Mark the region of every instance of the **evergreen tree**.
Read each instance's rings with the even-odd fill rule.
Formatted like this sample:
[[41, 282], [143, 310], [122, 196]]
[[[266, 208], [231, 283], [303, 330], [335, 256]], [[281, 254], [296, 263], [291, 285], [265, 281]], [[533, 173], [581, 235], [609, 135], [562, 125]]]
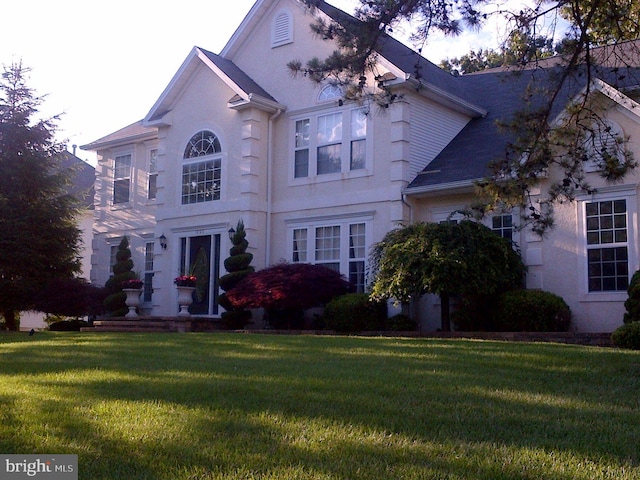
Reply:
[[[520, 5], [510, 12], [508, 3], [504, 8], [495, 8], [495, 2], [487, 0], [464, 0], [457, 2], [434, 2], [430, 0], [361, 0], [354, 17], [332, 13], [335, 19], [327, 21], [322, 16], [310, 27], [321, 38], [334, 42], [337, 47], [327, 58], [293, 59], [288, 65], [291, 72], [318, 82], [328, 82], [342, 87], [344, 100], [387, 108], [404, 94], [393, 88], [395, 83], [386, 81], [384, 68], [379, 68], [378, 54], [391, 44], [389, 38], [396, 27], [409, 23], [412, 30], [411, 40], [416, 44], [426, 44], [433, 30], [454, 36], [468, 29], [476, 29], [489, 18], [496, 18], [508, 27], [507, 36], [517, 39], [553, 38], [561, 20], [568, 24], [557, 61], [540, 64], [537, 72], [523, 88], [522, 108], [500, 122], [500, 129], [513, 139], [506, 142], [504, 153], [490, 165], [490, 174], [479, 184], [481, 201], [476, 207], [478, 212], [486, 213], [498, 207], [517, 208], [522, 212], [521, 224], [542, 235], [553, 223], [555, 205], [573, 201], [580, 191], [593, 191], [582, 173], [585, 162], [595, 161], [601, 169], [600, 175], [609, 182], [619, 181], [637, 166], [623, 138], [610, 133], [597, 101], [597, 91], [586, 84], [600, 72], [606, 71], [609, 82], [637, 85], [640, 75], [637, 70], [640, 53], [638, 38], [640, 30], [640, 4], [634, 0], [556, 0]], [[607, 143], [617, 145], [615, 155], [608, 151], [585, 155], [584, 145], [592, 139], [594, 131], [606, 131]], [[569, 90], [583, 91], [580, 102], [574, 102], [562, 122], [556, 122], [559, 101], [567, 108]], [[418, 48], [412, 77], [422, 88], [424, 60]], [[548, 182], [539, 195], [541, 177], [552, 168], [560, 180]], [[329, 8], [323, 0], [303, 0], [310, 10]], [[537, 48], [522, 50], [521, 61], [527, 61]], [[595, 48], [605, 46], [598, 53]]]
[[[234, 287], [244, 278], [255, 270], [250, 264], [253, 258], [251, 253], [246, 252], [249, 244], [246, 238], [246, 234], [243, 222], [241, 219], [237, 225], [236, 230], [231, 240], [233, 245], [229, 252], [230, 256], [224, 260], [224, 265], [228, 273], [224, 275], [220, 278], [220, 287], [226, 292], [230, 291]], [[219, 303], [226, 310], [222, 315], [223, 325], [227, 328], [237, 329], [242, 328], [251, 320], [251, 312], [241, 307], [234, 307], [228, 299], [226, 294], [223, 293], [219, 298]]]
[[27, 84], [27, 69], [18, 63], [5, 68], [0, 80], [0, 309], [8, 329], [17, 329], [16, 313], [33, 307], [38, 293], [52, 280], [74, 277], [80, 270], [80, 255], [81, 233], [77, 225], [78, 203], [67, 191], [72, 172], [61, 167], [59, 155], [64, 151], [64, 145], [55, 140], [57, 117], [41, 120], [34, 118], [42, 101]]
[[116, 255], [116, 262], [113, 268], [113, 274], [105, 284], [107, 296], [104, 303], [108, 315], [114, 317], [124, 316], [128, 311], [126, 304], [126, 294], [123, 290], [123, 282], [137, 278], [137, 276], [132, 270], [134, 265], [131, 256], [128, 238], [124, 237], [119, 244]]

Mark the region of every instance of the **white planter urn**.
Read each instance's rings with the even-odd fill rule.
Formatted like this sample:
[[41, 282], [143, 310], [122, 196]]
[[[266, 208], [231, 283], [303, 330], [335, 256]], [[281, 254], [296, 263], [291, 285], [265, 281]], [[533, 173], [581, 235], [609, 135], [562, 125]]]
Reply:
[[128, 307], [129, 311], [124, 317], [130, 319], [136, 319], [140, 316], [136, 313], [136, 309], [140, 304], [140, 296], [142, 292], [142, 289], [128, 289], [126, 288], [122, 290], [127, 294], [125, 302], [127, 307]]
[[190, 305], [193, 303], [193, 297], [192, 295], [196, 287], [181, 286], [177, 286], [178, 294], [178, 302], [180, 310], [178, 314], [179, 317], [188, 317], [191, 315], [188, 310]]

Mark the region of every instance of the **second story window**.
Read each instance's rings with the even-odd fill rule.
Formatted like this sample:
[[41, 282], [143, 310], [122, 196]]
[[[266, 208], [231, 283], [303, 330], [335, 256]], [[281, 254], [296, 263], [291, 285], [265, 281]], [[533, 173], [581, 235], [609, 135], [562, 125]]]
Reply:
[[219, 140], [215, 134], [209, 131], [201, 131], [191, 138], [184, 151], [182, 173], [182, 204], [200, 203], [220, 199], [221, 185], [221, 146]]
[[362, 109], [341, 109], [341, 111], [295, 120], [294, 162], [293, 169], [293, 178], [307, 178], [333, 174], [346, 173], [352, 171], [365, 169], [367, 164], [366, 144], [367, 126], [367, 118]]
[[153, 149], [149, 151], [149, 158], [148, 181], [148, 199], [155, 199], [157, 191], [157, 157], [158, 149]]
[[114, 163], [114, 173], [113, 196], [113, 204], [129, 203], [130, 199], [131, 174], [132, 156], [128, 154], [126, 155], [116, 156]]

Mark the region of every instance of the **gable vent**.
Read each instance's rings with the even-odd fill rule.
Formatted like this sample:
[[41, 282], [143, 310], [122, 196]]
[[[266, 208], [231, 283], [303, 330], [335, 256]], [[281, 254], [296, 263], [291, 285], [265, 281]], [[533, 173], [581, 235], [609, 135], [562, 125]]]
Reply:
[[272, 48], [293, 42], [293, 24], [290, 12], [280, 12], [274, 17], [272, 35]]

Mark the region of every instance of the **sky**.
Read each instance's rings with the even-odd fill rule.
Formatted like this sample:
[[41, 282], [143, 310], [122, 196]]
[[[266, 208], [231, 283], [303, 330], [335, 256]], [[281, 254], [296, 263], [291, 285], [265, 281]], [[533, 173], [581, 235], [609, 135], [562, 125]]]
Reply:
[[[0, 28], [0, 65], [7, 66], [19, 62], [29, 70], [28, 84], [38, 96], [46, 96], [38, 111], [44, 117], [62, 114], [58, 124], [58, 140], [67, 142], [68, 149], [89, 143], [143, 118], [152, 107], [193, 47], [198, 46], [219, 54], [256, 0], [234, 0], [228, 4], [219, 0], [182, 0], [174, 4], [155, 0], [111, 0], [107, 2], [93, 2], [85, 0], [18, 0], [4, 3], [2, 7], [3, 22]], [[499, 31], [493, 26], [489, 26], [482, 32], [467, 32], [456, 38], [435, 37], [423, 48], [423, 54], [436, 64], [442, 59], [463, 55], [471, 49], [496, 47]], [[327, 0], [333, 5], [351, 13], [358, 4], [358, 0]], [[95, 153], [77, 148], [76, 155], [95, 166]], [[395, 31], [399, 39], [410, 30], [409, 26]]]

